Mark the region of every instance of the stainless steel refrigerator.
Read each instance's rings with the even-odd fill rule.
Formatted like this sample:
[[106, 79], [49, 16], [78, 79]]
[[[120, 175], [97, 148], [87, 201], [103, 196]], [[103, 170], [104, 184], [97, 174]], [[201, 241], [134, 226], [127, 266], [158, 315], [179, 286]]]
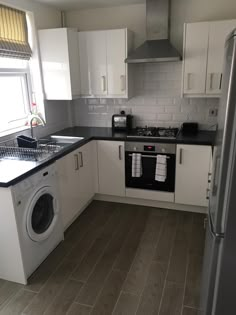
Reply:
[[236, 29], [228, 38], [225, 45], [225, 57], [222, 92], [218, 115], [218, 125], [216, 139], [213, 154], [213, 163], [211, 179], [211, 185], [208, 212], [207, 221], [205, 251], [204, 256], [202, 285], [201, 296], [201, 310], [198, 314], [209, 315], [236, 315]]

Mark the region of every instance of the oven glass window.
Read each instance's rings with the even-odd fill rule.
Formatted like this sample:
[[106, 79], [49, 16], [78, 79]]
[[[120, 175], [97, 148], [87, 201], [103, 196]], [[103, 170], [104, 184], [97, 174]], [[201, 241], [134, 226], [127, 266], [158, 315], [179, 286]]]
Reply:
[[31, 217], [32, 228], [35, 233], [40, 234], [44, 233], [48, 229], [52, 222], [54, 217], [53, 197], [49, 194], [48, 193], [43, 195], [37, 200], [37, 201], [32, 212], [32, 219]]

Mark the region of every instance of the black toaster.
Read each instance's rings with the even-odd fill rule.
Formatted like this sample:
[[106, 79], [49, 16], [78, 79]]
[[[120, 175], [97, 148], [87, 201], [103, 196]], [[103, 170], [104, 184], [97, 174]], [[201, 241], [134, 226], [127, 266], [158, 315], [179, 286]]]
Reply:
[[125, 131], [127, 132], [131, 130], [132, 128], [132, 122], [133, 116], [128, 114], [127, 116], [124, 111], [120, 111], [122, 112], [120, 114], [116, 114], [112, 116], [112, 127], [113, 131]]

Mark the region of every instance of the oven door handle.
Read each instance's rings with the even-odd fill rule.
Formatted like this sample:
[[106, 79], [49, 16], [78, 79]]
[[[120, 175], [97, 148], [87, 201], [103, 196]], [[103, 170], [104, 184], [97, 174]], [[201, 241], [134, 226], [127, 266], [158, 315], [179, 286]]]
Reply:
[[[159, 154], [155, 155], [143, 155], [142, 153], [141, 157], [148, 158], [157, 158], [157, 155]], [[170, 159], [170, 157], [168, 156], [165, 158]], [[130, 157], [132, 157], [132, 154], [129, 154]]]

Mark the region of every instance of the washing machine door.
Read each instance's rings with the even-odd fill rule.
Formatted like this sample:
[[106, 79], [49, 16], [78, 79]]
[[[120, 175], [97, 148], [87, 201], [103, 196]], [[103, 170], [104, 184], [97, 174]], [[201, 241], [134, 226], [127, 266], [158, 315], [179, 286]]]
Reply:
[[43, 187], [34, 195], [29, 205], [27, 213], [26, 224], [27, 231], [28, 235], [33, 241], [38, 242], [45, 240], [50, 237], [53, 232], [58, 221], [58, 217], [59, 213], [58, 204], [54, 190], [50, 187]]

